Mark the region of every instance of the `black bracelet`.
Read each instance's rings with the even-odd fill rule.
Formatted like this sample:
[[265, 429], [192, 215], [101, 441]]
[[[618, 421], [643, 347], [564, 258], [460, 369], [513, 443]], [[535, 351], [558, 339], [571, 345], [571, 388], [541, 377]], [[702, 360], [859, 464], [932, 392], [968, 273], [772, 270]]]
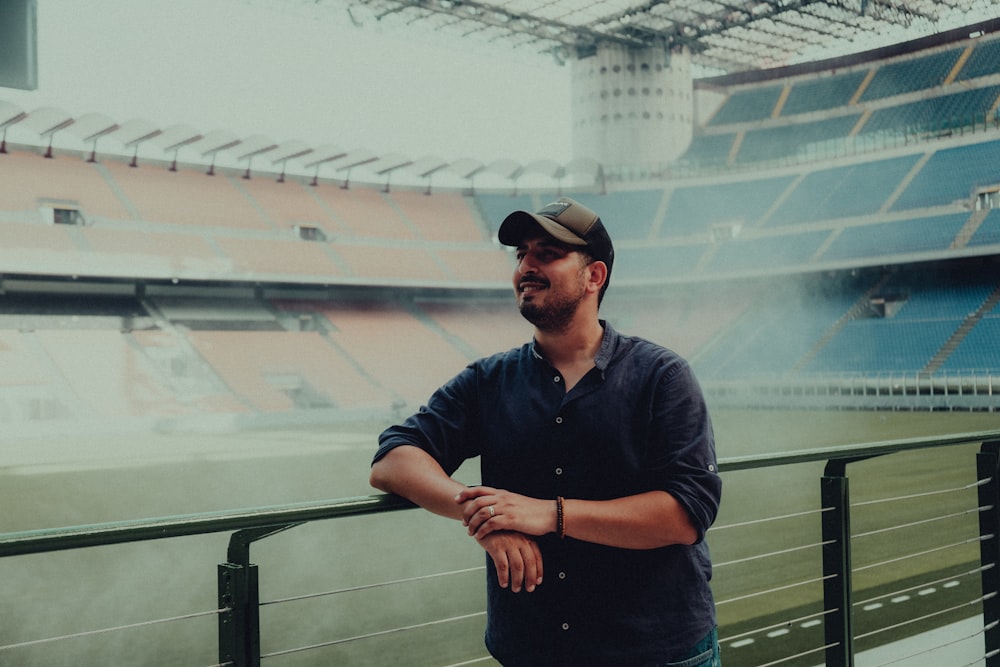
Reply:
[[565, 538], [564, 507], [563, 509], [564, 498], [561, 496], [557, 496], [556, 502], [557, 518], [557, 533], [560, 538]]

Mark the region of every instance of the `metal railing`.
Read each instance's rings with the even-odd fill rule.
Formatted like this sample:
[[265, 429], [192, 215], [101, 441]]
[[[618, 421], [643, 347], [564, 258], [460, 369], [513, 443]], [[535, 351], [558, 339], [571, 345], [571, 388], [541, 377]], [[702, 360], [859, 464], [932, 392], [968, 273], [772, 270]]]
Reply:
[[[855, 655], [958, 621], [975, 623], [968, 640], [978, 645], [968, 665], [1000, 666], [1000, 539], [1000, 430], [721, 459], [731, 506], [708, 535], [715, 562], [717, 603], [727, 667], [785, 665], [853, 666]], [[261, 569], [250, 561], [251, 544], [310, 522], [385, 514], [414, 507], [397, 497], [379, 495], [320, 502], [0, 534], [0, 558], [33, 557], [46, 553], [209, 534], [230, 534], [225, 562], [217, 565], [218, 603], [216, 608], [65, 634], [51, 634], [38, 627], [41, 639], [19, 639], [0, 646], [0, 664], [22, 664], [16, 653], [86, 636], [135, 631], [152, 624], [165, 624], [212, 616], [218, 617], [218, 665], [257, 665], [283, 655], [320, 649], [345, 642], [468, 621], [481, 624], [484, 611], [457, 611], [450, 616], [284, 649], [261, 651], [262, 607], [328, 595], [314, 592], [261, 603]], [[481, 577], [482, 564], [422, 578], [462, 575]], [[351, 588], [364, 595], [375, 587], [400, 585], [399, 580]], [[936, 643], [933, 650], [947, 650], [955, 638]], [[451, 664], [490, 662], [483, 656]], [[0, 604], [16, 606], [27, 601], [0, 599]], [[898, 654], [885, 664], [901, 664]], [[861, 487], [852, 495], [851, 480]]]
[[777, 408], [794, 407], [801, 409], [829, 409], [1000, 412], [1000, 379], [992, 370], [977, 372], [958, 372], [929, 374], [918, 372], [905, 372], [873, 374], [851, 373], [795, 376], [791, 377], [762, 377], [738, 380], [708, 380], [703, 383], [706, 395], [714, 404], [727, 407]]

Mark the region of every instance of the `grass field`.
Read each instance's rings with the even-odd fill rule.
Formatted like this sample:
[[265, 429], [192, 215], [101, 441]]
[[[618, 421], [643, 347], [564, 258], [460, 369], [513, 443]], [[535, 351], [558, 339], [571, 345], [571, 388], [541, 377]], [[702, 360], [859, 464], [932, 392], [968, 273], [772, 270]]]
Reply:
[[[368, 464], [381, 423], [258, 431], [80, 435], [3, 440], [5, 466], [0, 472], [1, 532], [366, 495]], [[476, 570], [441, 579], [420, 579], [394, 586], [349, 590], [356, 587], [482, 566], [482, 554], [454, 523], [417, 511], [309, 524], [260, 542], [254, 548], [265, 602], [324, 591], [345, 591], [335, 595], [267, 605], [262, 610], [264, 654], [456, 616], [463, 620], [270, 658], [267, 664], [450, 665], [482, 655], [482, 572]], [[227, 534], [1, 559], [0, 646], [217, 608], [215, 564], [225, 559]], [[723, 508], [709, 541], [717, 567], [714, 589], [720, 601], [817, 575], [818, 550], [802, 550], [772, 559], [724, 564], [752, 555], [819, 541], [816, 516], [742, 528], [724, 526], [818, 507], [820, 464], [805, 464], [768, 470], [726, 473]], [[984, 413], [720, 411], [713, 413], [720, 458], [919, 436], [999, 428], [1000, 416]], [[216, 619], [211, 616], [1, 651], [0, 665], [120, 664], [207, 665], [215, 663]], [[859, 539], [854, 560], [869, 567], [855, 576], [855, 586], [873, 594], [931, 575], [954, 573], [978, 558], [978, 546], [959, 548], [887, 567], [871, 565], [900, 552], [916, 552], [956, 529], [953, 521]], [[918, 489], [959, 487], [974, 481], [974, 446], [893, 456], [851, 465], [852, 489], [856, 501], [892, 497]], [[722, 634], [735, 634], [815, 608], [819, 587], [812, 585], [719, 605]], [[918, 520], [931, 505], [938, 514], [975, 505], [975, 491], [949, 494], [945, 501], [878, 504], [855, 512], [855, 531], [870, 532], [891, 524]], [[766, 642], [743, 654], [727, 648], [727, 667], [753, 664]], [[476, 482], [474, 465], [459, 471], [463, 481]]]

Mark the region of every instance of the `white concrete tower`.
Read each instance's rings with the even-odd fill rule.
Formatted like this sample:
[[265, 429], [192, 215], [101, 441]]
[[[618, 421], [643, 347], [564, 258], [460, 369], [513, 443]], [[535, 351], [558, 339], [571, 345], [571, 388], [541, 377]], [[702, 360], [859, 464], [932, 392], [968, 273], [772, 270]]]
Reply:
[[681, 155], [689, 145], [692, 134], [693, 103], [690, 52], [682, 48], [667, 51], [661, 48], [636, 49], [614, 44], [600, 44], [594, 55], [572, 60], [572, 80], [571, 93], [573, 154], [575, 158], [593, 158], [610, 171], [657, 172], [666, 164]]

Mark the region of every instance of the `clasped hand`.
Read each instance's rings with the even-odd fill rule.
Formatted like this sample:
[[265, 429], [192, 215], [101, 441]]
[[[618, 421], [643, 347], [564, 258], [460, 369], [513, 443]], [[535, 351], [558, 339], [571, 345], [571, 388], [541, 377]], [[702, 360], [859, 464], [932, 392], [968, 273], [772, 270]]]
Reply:
[[463, 525], [467, 526], [468, 532], [489, 554], [496, 569], [500, 586], [518, 592], [523, 588], [529, 592], [542, 582], [543, 571], [541, 554], [536, 542], [532, 537], [552, 532], [555, 527], [555, 502], [537, 499], [490, 487], [481, 486], [465, 489], [456, 496], [456, 502], [463, 506]]

